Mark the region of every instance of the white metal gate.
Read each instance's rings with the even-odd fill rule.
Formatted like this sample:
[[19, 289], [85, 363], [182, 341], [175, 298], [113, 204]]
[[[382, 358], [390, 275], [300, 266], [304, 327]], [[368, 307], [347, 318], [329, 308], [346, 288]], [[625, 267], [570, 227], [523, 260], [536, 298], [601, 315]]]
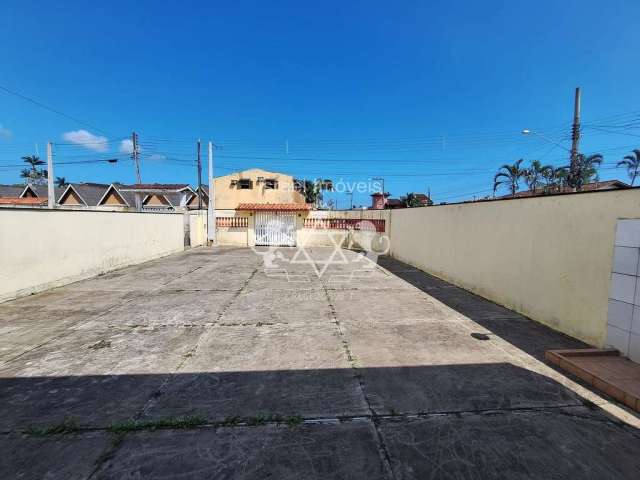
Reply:
[[296, 231], [295, 227], [296, 219], [295, 213], [287, 212], [265, 212], [257, 211], [255, 214], [255, 245], [260, 246], [296, 246]]

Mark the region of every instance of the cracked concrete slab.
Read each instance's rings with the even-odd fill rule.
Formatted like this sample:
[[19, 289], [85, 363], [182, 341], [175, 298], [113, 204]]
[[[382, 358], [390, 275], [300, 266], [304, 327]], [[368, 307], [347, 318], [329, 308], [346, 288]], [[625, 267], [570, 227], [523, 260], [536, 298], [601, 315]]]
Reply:
[[139, 294], [139, 292], [133, 291], [128, 289], [96, 291], [86, 292], [78, 283], [40, 293], [41, 294], [31, 295], [8, 302], [0, 306], [1, 307], [5, 306], [22, 309], [26, 311], [30, 310], [34, 308], [46, 310], [70, 310], [90, 312], [101, 312], [123, 303]]
[[581, 407], [569, 409], [519, 412], [496, 412], [489, 414], [442, 415], [403, 421], [381, 421], [380, 429], [389, 451], [395, 478], [402, 480], [432, 478], [454, 478], [477, 479], [497, 478], [524, 479], [578, 478], [585, 479], [636, 479], [640, 468], [640, 440], [633, 430], [613, 423], [600, 413]]
[[2, 340], [0, 344], [0, 364], [27, 352], [59, 336], [63, 335], [74, 325], [86, 320], [91, 317], [91, 313], [73, 311], [28, 309], [16, 307], [4, 308], [0, 314], [0, 336]]
[[313, 269], [308, 269], [291, 271], [284, 269], [262, 270], [258, 270], [249, 281], [246, 287], [247, 291], [265, 290], [266, 289], [281, 291], [312, 290], [322, 290], [323, 286]]
[[363, 379], [363, 388], [375, 413], [386, 414], [392, 411], [405, 413], [416, 412], [452, 412], [491, 409], [505, 409], [582, 404], [575, 393], [547, 377], [523, 368], [517, 358], [495, 346], [495, 341], [476, 339], [458, 323], [438, 321], [399, 323], [345, 324], [344, 329], [351, 353]]
[[353, 371], [350, 367], [334, 325], [327, 322], [302, 325], [221, 326], [211, 328], [202, 339], [195, 354], [186, 360], [178, 375], [174, 376], [160, 395], [154, 401], [148, 412], [150, 416], [171, 416], [201, 413], [211, 419], [222, 420], [228, 417], [262, 414], [302, 415], [312, 417], [367, 414], [368, 411]]
[[456, 312], [443, 306], [428, 296], [418, 291], [388, 289], [384, 302], [380, 302], [380, 292], [376, 291], [344, 290], [328, 290], [328, 294], [339, 321], [347, 325], [367, 324], [374, 326], [381, 323], [398, 324], [418, 322], [417, 323], [458, 319]]
[[32, 425], [55, 424], [71, 418], [84, 426], [105, 426], [115, 421], [122, 421], [135, 416], [194, 347], [203, 331], [202, 327], [181, 328], [166, 327], [162, 328], [106, 329], [100, 331], [74, 331], [22, 356], [0, 368], [0, 429], [24, 428]]
[[350, 423], [309, 425], [290, 428], [283, 426], [271, 426], [200, 429], [192, 431], [161, 431], [128, 435], [113, 457], [97, 472], [96, 479], [149, 478], [170, 478], [199, 479], [206, 478], [244, 480], [271, 478], [281, 480], [315, 479], [320, 480], [342, 479], [347, 480], [364, 479], [368, 480], [385, 479], [385, 472], [377, 450], [374, 433], [370, 422], [348, 422]]
[[36, 437], [16, 434], [0, 436], [0, 478], [7, 479], [49, 479], [86, 480], [97, 466], [96, 463], [112, 441], [111, 436], [103, 432], [90, 432], [76, 435], [54, 435], [43, 437]]
[[116, 308], [90, 322], [91, 326], [160, 326], [165, 325], [180, 326], [212, 324], [217, 322], [220, 316], [234, 296], [235, 292], [219, 291], [200, 291], [162, 290], [141, 295], [131, 300], [125, 305]]
[[240, 290], [251, 276], [253, 270], [242, 270], [221, 275], [215, 266], [207, 266], [198, 269], [192, 272], [169, 281], [163, 286], [162, 290], [219, 290], [236, 291]]
[[220, 320], [220, 324], [254, 323], [277, 323], [314, 322], [325, 323], [331, 320], [331, 311], [327, 302], [325, 292], [320, 289], [302, 290], [248, 289], [235, 298]]

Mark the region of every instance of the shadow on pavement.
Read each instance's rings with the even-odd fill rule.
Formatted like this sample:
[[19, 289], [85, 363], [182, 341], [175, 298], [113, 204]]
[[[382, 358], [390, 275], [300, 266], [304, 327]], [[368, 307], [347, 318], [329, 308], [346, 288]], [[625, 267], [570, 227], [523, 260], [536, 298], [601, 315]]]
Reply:
[[[549, 378], [507, 363], [489, 364], [420, 366], [344, 369], [199, 373], [0, 378], [0, 410], [3, 450], [13, 452], [1, 460], [1, 478], [56, 476], [57, 469], [74, 465], [84, 473], [88, 463], [99, 469], [97, 478], [154, 477], [160, 473], [195, 478], [383, 478], [385, 457], [399, 478], [420, 478], [453, 474], [462, 478], [483, 478], [515, 475], [530, 478], [561, 478], [577, 476], [587, 478], [631, 478], [640, 468], [640, 438], [637, 430], [613, 420], [595, 406], [586, 407], [575, 393]], [[190, 415], [206, 417], [208, 426], [182, 430], [156, 430], [127, 433], [123, 439], [105, 431], [106, 427], [133, 419], [150, 420]], [[50, 427], [72, 421], [84, 430], [64, 435], [37, 436], [21, 433], [30, 426]], [[262, 424], [275, 415], [282, 419], [295, 415], [321, 421], [295, 426]], [[75, 478], [74, 472], [64, 471], [65, 478]], [[242, 426], [240, 421], [259, 426]], [[77, 442], [86, 435], [87, 443]], [[65, 464], [64, 456], [74, 457]]]

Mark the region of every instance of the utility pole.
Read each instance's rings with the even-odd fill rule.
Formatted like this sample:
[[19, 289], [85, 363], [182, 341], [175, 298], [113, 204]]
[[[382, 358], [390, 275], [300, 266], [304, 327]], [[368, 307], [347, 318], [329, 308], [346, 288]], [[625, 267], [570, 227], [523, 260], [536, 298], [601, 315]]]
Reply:
[[573, 187], [580, 188], [579, 170], [578, 159], [578, 153], [580, 134], [580, 120], [581, 94], [580, 87], [577, 87], [575, 91], [573, 124], [572, 129], [572, 145], [570, 155], [571, 155], [570, 162], [570, 171], [569, 176]]
[[201, 142], [198, 138], [197, 145], [197, 165], [198, 187], [198, 210], [202, 210], [202, 176], [201, 153]]
[[[139, 160], [139, 155], [138, 136], [136, 132], [132, 132], [132, 151], [131, 155], [134, 162], [135, 167], [136, 171], [136, 181], [138, 185], [142, 183], [141, 180]], [[136, 191], [135, 196], [136, 210], [140, 212], [142, 209], [142, 205], [140, 193]]]
[[47, 146], [47, 174], [48, 196], [48, 209], [55, 209], [55, 201], [54, 178], [53, 162], [52, 143], [48, 141]]
[[208, 143], [208, 183], [209, 187], [208, 204], [207, 227], [207, 234], [209, 243], [215, 245], [216, 243], [216, 223], [215, 200], [215, 195], [213, 161], [213, 144], [210, 140]]

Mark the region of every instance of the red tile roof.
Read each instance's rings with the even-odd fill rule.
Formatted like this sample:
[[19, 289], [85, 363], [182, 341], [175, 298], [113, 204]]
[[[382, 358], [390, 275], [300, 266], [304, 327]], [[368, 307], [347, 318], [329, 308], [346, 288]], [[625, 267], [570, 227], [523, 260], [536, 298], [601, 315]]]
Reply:
[[236, 209], [236, 210], [253, 211], [306, 211], [311, 209], [311, 205], [307, 204], [293, 203], [247, 203], [240, 203]]
[[[582, 191], [591, 191], [608, 190], [629, 188], [632, 187], [628, 184], [619, 180], [608, 180], [596, 182], [588, 183], [582, 186]], [[540, 188], [535, 191], [528, 190], [517, 192], [516, 191], [515, 198], [520, 198], [524, 197], [541, 196], [547, 193], [544, 188]], [[557, 194], [564, 193], [573, 193], [573, 189], [569, 187], [564, 187], [560, 190], [553, 190], [549, 193]], [[496, 197], [498, 198], [514, 198], [511, 194]]]
[[36, 197], [27, 197], [23, 198], [15, 197], [0, 197], [0, 204], [3, 205], [45, 205], [49, 202], [46, 198], [44, 199]]

